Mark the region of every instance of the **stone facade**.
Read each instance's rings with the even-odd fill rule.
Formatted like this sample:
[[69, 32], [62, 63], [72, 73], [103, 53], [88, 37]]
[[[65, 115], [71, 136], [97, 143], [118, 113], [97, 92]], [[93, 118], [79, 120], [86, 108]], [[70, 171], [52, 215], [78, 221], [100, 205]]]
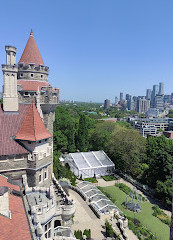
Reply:
[[4, 111], [11, 112], [19, 111], [18, 110], [18, 104], [17, 85], [17, 75], [18, 69], [16, 65], [16, 48], [11, 46], [7, 46], [5, 47], [6, 53], [6, 65], [2, 65], [3, 77], [4, 84], [3, 95], [3, 105]]
[[[11, 46], [6, 46], [6, 65], [2, 65], [2, 69], [4, 78], [3, 97], [3, 108], [4, 112], [13, 112], [18, 115], [18, 104], [31, 103], [34, 101], [40, 115], [48, 131], [53, 135], [54, 112], [57, 106], [59, 99], [59, 89], [53, 89], [51, 85], [48, 82], [49, 67], [41, 65], [36, 66], [33, 62], [26, 65], [23, 63], [16, 64], [16, 48]], [[23, 173], [27, 175], [29, 187], [40, 186], [49, 186], [51, 181], [53, 158], [53, 137], [48, 139], [44, 139], [38, 142], [22, 141], [18, 140], [18, 143], [27, 149], [30, 153], [22, 155], [18, 160], [18, 156], [2, 156], [0, 159], [0, 172], [11, 177], [11, 178], [21, 180]], [[32, 88], [34, 84], [35, 89]]]

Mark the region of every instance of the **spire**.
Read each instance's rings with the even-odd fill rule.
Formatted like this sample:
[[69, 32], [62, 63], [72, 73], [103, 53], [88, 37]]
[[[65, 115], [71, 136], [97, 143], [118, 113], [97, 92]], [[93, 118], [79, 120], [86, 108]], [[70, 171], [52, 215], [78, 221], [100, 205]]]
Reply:
[[24, 50], [19, 62], [20, 63], [25, 63], [23, 64], [28, 65], [29, 63], [33, 63], [37, 66], [40, 65], [44, 65], [44, 63], [40, 53], [38, 47], [34, 38], [32, 28], [30, 34], [30, 35], [27, 43]]
[[31, 27], [30, 37], [31, 36], [33, 36], [33, 31]]
[[16, 139], [22, 140], [33, 141], [37, 141], [52, 137], [52, 136], [47, 130], [41, 118], [33, 101], [30, 107], [29, 108], [27, 113], [21, 125], [21, 127], [16, 135]]

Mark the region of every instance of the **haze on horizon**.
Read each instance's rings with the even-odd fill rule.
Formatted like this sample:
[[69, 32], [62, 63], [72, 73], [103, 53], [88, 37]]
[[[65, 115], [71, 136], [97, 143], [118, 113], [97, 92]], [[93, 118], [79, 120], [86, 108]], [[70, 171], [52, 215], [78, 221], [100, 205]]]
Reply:
[[[113, 102], [115, 96], [119, 96], [119, 92], [127, 93], [134, 95], [145, 95], [146, 89], [151, 88], [153, 84], [157, 84], [160, 82], [165, 82], [165, 93], [170, 94], [173, 90], [173, 33], [172, 29], [173, 17], [172, 13], [173, 3], [171, 0], [166, 1], [158, 0], [130, 0], [118, 1], [112, 0], [106, 1], [102, 0], [84, 1], [76, 0], [36, 1], [24, 2], [20, 0], [15, 2], [11, 0], [1, 2], [1, 12], [0, 16], [1, 26], [0, 51], [0, 64], [6, 63], [5, 52], [5, 45], [12, 45], [17, 47], [17, 61], [19, 61], [29, 36], [31, 27], [45, 64], [50, 68], [49, 80], [52, 85], [60, 88], [60, 99], [83, 101], [103, 102], [107, 98]], [[3, 80], [1, 71], [0, 78], [1, 89]]]

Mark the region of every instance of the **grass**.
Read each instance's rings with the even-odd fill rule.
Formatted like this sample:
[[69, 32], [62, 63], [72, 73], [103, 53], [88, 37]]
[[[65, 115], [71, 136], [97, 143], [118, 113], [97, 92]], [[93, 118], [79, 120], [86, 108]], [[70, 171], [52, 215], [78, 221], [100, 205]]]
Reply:
[[124, 208], [123, 203], [124, 201], [125, 203], [126, 197], [127, 195], [117, 187], [115, 186], [111, 186], [102, 188], [112, 199], [115, 199], [115, 205], [123, 211], [123, 213], [127, 215], [127, 217], [136, 218], [145, 226], [155, 235], [157, 236], [157, 239], [162, 240], [168, 240], [169, 238], [169, 233], [170, 231], [168, 226], [162, 222], [156, 217], [155, 217], [151, 214], [153, 213], [152, 206], [154, 206], [147, 201], [142, 204], [142, 211], [139, 213], [134, 213]]
[[106, 181], [118, 180], [117, 179], [116, 177], [112, 175], [107, 175], [109, 176], [102, 176], [102, 178]]
[[85, 178], [84, 181], [87, 181], [93, 183], [98, 183], [97, 179], [93, 177], [94, 178]]

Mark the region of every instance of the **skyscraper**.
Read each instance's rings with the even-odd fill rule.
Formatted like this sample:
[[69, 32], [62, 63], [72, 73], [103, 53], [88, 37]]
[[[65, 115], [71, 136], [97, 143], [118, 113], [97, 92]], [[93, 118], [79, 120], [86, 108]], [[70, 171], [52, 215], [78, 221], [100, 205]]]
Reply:
[[118, 103], [118, 98], [119, 97], [115, 96], [115, 107]]
[[129, 111], [131, 107], [131, 95], [130, 94], [126, 94], [127, 108]]
[[146, 98], [147, 100], [151, 100], [152, 89], [151, 91], [151, 89], [147, 89], [146, 92]]
[[105, 110], [109, 108], [110, 108], [110, 100], [106, 99], [104, 102], [104, 108]]
[[164, 95], [164, 84], [165, 83], [161, 82], [159, 84], [159, 95]]
[[161, 94], [157, 94], [155, 97], [155, 108], [161, 110], [165, 109], [164, 108], [164, 104], [163, 95]]
[[123, 94], [124, 93], [120, 92], [120, 102], [124, 101], [123, 100]]
[[147, 112], [147, 111], [150, 107], [150, 100], [146, 100], [145, 97], [139, 97], [138, 100], [137, 109], [139, 113], [143, 113]]
[[153, 85], [153, 88], [151, 98], [151, 107], [154, 107], [155, 101], [155, 96], [158, 94], [159, 90], [158, 85]]

